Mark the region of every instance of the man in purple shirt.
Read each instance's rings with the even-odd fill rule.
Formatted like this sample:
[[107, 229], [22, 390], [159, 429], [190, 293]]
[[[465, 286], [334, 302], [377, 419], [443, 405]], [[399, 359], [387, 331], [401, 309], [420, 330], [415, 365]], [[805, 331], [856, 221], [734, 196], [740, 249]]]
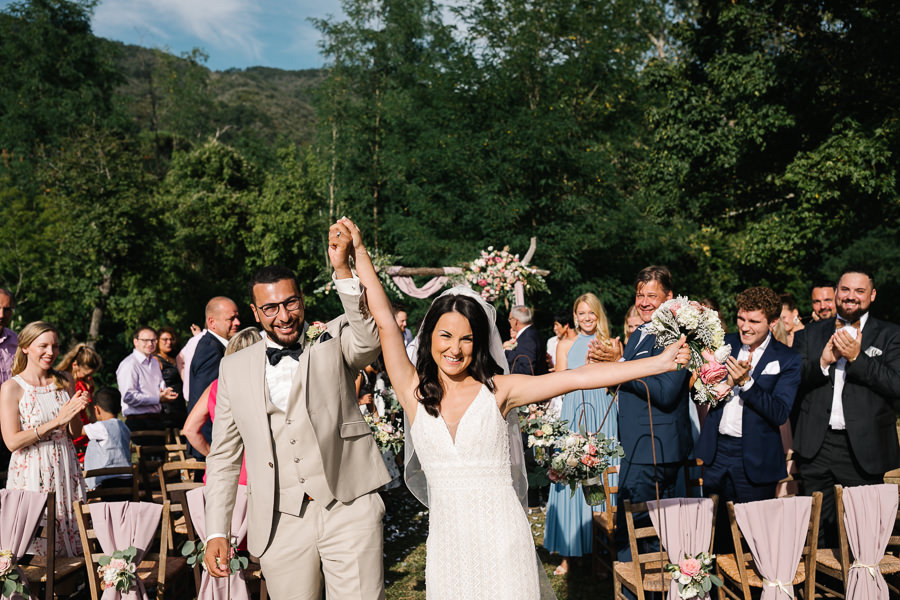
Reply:
[[119, 364], [116, 374], [119, 391], [122, 395], [122, 412], [125, 417], [125, 422], [131, 431], [159, 429], [163, 426], [160, 416], [162, 402], [170, 402], [177, 398], [177, 393], [171, 388], [165, 386], [159, 362], [154, 359], [158, 339], [156, 331], [149, 327], [139, 327], [133, 336], [134, 351]]
[[[18, 335], [8, 328], [11, 322], [15, 305], [14, 295], [6, 289], [0, 288], [0, 385], [11, 377], [11, 371], [18, 342]], [[7, 470], [11, 454], [5, 444], [0, 443], [0, 481], [0, 486], [5, 487]]]

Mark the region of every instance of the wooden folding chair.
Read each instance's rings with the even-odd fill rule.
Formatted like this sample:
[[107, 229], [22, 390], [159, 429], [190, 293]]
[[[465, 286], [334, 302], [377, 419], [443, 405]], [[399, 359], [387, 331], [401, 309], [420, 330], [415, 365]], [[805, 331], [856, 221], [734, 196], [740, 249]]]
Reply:
[[[114, 487], [101, 487], [87, 491], [86, 498], [88, 503], [98, 501], [106, 502], [113, 501], [138, 501], [139, 497], [138, 475], [136, 465], [124, 467], [110, 467], [85, 471], [83, 477], [114, 476], [123, 479], [122, 485]], [[130, 485], [124, 481], [124, 477], [130, 477]]]
[[[84, 565], [84, 560], [81, 556], [72, 557], [56, 556], [56, 533], [55, 492], [48, 492], [46, 501], [45, 521], [38, 526], [36, 539], [44, 539], [46, 544], [46, 554], [42, 556], [27, 554], [18, 562], [25, 574], [32, 597], [54, 600], [58, 593], [57, 584], [67, 585], [74, 592], [77, 577]], [[54, 575], [48, 577], [49, 572]], [[58, 595], [63, 598], [63, 593]], [[42, 588], [43, 594], [39, 593]]]
[[593, 572], [598, 575], [605, 574], [613, 575], [613, 563], [616, 557], [615, 534], [616, 506], [609, 501], [618, 494], [618, 485], [611, 485], [612, 475], [618, 475], [620, 469], [619, 465], [614, 465], [607, 468], [602, 474], [603, 486], [606, 499], [606, 510], [593, 513], [592, 536], [592, 562]]
[[[154, 537], [154, 543], [137, 566], [137, 575], [146, 588], [156, 588], [156, 599], [162, 600], [169, 589], [174, 589], [172, 597], [177, 598], [191, 597], [188, 583], [186, 558], [178, 556], [170, 556], [168, 550], [169, 512], [170, 508], [168, 503], [163, 503], [161, 520]], [[98, 571], [100, 557], [104, 554], [100, 546], [94, 529], [90, 511], [90, 505], [75, 501], [75, 512], [83, 547], [91, 600], [99, 600], [102, 593]], [[172, 583], [182, 583], [181, 590]]]
[[[258, 558], [251, 555], [248, 568], [244, 570], [244, 577], [252, 594], [256, 590], [252, 589], [258, 585], [259, 600], [267, 600], [268, 598], [266, 582], [261, 570]], [[187, 539], [196, 543], [206, 541], [199, 539], [195, 528], [190, 516], [190, 512], [187, 508], [187, 502], [185, 496], [187, 490], [182, 490], [180, 494], [185, 508], [184, 513], [185, 524], [187, 532]], [[195, 588], [199, 593], [201, 582], [202, 568], [200, 564], [193, 565], [193, 572]]]
[[[624, 511], [632, 560], [628, 562], [614, 561], [614, 600], [630, 600], [631, 596], [626, 595], [623, 588], [627, 590], [639, 600], [645, 600], [648, 593], [667, 593], [672, 576], [664, 570], [664, 565], [669, 562], [667, 552], [662, 550], [657, 531], [652, 525], [636, 529], [634, 521], [636, 514], [647, 513], [649, 509], [647, 503], [633, 504], [626, 499], [620, 509]], [[715, 530], [715, 518], [718, 499], [714, 495], [711, 499], [713, 503], [712, 526], [708, 551], [712, 553], [712, 546]], [[643, 552], [639, 551], [651, 538], [656, 540], [660, 550]]]
[[[845, 587], [852, 561], [847, 535], [846, 525], [844, 521], [845, 515], [842, 485], [835, 485], [835, 497], [839, 536], [839, 546], [835, 549], [818, 549], [816, 554], [817, 570], [835, 580], [834, 584], [826, 585], [820, 581], [816, 581], [816, 587], [824, 597], [845, 598]], [[888, 551], [879, 564], [880, 571], [885, 578], [889, 589], [890, 597], [895, 598], [900, 597], [900, 590], [897, 586], [897, 581], [891, 581], [888, 576], [900, 574], [900, 559], [889, 551], [900, 549], [900, 510], [898, 510], [893, 531], [888, 544]]]
[[195, 480], [194, 473], [204, 473], [206, 467], [205, 462], [193, 460], [184, 461], [164, 463], [158, 467], [157, 474], [162, 501], [170, 503], [171, 526], [169, 550], [173, 549], [175, 545], [175, 534], [186, 536], [188, 531], [185, 525], [185, 509], [184, 492], [205, 485]]
[[[716, 560], [718, 573], [724, 584], [718, 588], [719, 599], [724, 600], [725, 596], [737, 600], [751, 600], [751, 588], [763, 589], [763, 578], [756, 567], [755, 562], [735, 518], [734, 503], [728, 502], [727, 507], [730, 526], [735, 550], [735, 554], [719, 554]], [[802, 584], [802, 595], [805, 600], [813, 600], [815, 596], [815, 579], [817, 564], [817, 548], [822, 498], [821, 491], [812, 494], [812, 502], [806, 538], [796, 573], [791, 583], [791, 588]]]

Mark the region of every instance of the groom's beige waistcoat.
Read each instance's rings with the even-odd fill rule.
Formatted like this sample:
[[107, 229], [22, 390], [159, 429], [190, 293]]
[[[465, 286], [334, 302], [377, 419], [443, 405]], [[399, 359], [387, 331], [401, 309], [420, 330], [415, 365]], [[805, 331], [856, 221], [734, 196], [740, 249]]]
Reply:
[[276, 511], [299, 516], [305, 494], [324, 505], [334, 500], [346, 503], [387, 483], [390, 479], [369, 429], [358, 408], [354, 379], [361, 368], [371, 363], [380, 352], [376, 325], [371, 317], [364, 318], [364, 296], [339, 294], [346, 314], [327, 323], [327, 334], [312, 342], [304, 338], [304, 349], [295, 372], [286, 410], [281, 410], [271, 402], [265, 376], [266, 345], [263, 341], [222, 359], [220, 370], [211, 448], [207, 461], [206, 530], [211, 533], [225, 533], [229, 528], [243, 453], [246, 462], [248, 505], [248, 550], [259, 557], [267, 548]]

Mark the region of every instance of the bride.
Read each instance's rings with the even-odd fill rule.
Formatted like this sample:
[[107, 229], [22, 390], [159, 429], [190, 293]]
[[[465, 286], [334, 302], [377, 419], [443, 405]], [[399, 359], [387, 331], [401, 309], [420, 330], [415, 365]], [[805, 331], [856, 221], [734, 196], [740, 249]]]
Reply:
[[453, 288], [434, 301], [421, 326], [416, 364], [409, 362], [401, 333], [357, 227], [346, 217], [339, 222], [341, 235], [351, 235], [359, 280], [365, 286], [370, 310], [378, 326], [386, 368], [396, 394], [409, 422], [408, 435], [415, 440], [415, 453], [427, 481], [427, 500], [430, 512], [426, 554], [426, 595], [429, 600], [450, 599], [537, 600], [541, 595], [539, 569], [530, 526], [515, 490], [510, 458], [510, 437], [506, 418], [514, 409], [575, 390], [614, 386], [625, 381], [670, 371], [687, 362], [690, 354], [682, 340], [655, 357], [620, 363], [600, 363], [541, 376], [507, 375], [503, 351], [490, 306], [468, 288]]

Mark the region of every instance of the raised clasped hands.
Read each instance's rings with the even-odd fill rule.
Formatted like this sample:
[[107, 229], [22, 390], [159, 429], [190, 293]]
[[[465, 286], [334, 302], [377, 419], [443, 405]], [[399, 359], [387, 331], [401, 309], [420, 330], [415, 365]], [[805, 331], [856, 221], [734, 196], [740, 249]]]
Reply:
[[749, 360], [738, 360], [732, 356], [728, 356], [724, 365], [728, 373], [727, 384], [732, 387], [743, 385], [749, 377], [751, 368], [751, 364]]
[[345, 217], [343, 217], [330, 226], [328, 238], [328, 255], [337, 278], [341, 279], [353, 277], [350, 268], [350, 256], [353, 249], [353, 236], [348, 224], [352, 225], [351, 221]]

